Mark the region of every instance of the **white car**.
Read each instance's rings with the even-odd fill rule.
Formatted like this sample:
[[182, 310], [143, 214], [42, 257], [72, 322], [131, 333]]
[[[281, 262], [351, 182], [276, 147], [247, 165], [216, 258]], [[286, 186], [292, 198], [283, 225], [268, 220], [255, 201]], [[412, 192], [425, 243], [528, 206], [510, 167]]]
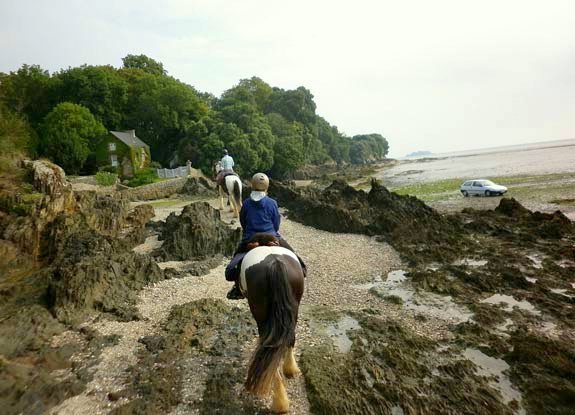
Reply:
[[502, 195], [507, 192], [508, 189], [504, 186], [498, 185], [488, 180], [470, 180], [465, 182], [461, 185], [460, 190], [463, 196], [467, 197], [471, 195], [491, 196], [494, 195]]

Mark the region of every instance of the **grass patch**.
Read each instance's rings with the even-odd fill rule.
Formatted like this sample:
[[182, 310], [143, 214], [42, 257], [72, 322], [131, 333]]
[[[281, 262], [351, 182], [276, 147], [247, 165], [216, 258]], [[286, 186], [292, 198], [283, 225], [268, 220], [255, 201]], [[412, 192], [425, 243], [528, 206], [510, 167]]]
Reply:
[[[575, 177], [575, 173], [562, 173], [560, 174], [507, 176], [487, 178], [498, 184], [509, 187], [509, 192], [504, 196], [509, 197], [524, 198], [529, 197], [541, 201], [566, 205], [573, 205], [572, 199], [567, 199], [563, 197], [567, 192], [575, 193], [573, 189], [575, 185], [571, 182]], [[434, 202], [461, 197], [459, 190], [461, 185], [466, 179], [459, 178], [420, 183], [411, 185], [394, 187], [390, 187], [390, 190], [401, 195], [411, 195], [419, 198], [426, 202]]]
[[164, 179], [158, 177], [155, 169], [151, 168], [147, 168], [135, 174], [134, 178], [130, 179], [127, 184], [130, 187], [136, 187], [157, 182], [164, 180]]
[[459, 188], [464, 180], [460, 179], [448, 179], [444, 180], [432, 182], [421, 183], [389, 189], [401, 195], [408, 195], [421, 196], [442, 193], [459, 193]]
[[97, 173], [96, 172], [95, 179], [99, 186], [111, 186], [115, 184], [117, 180], [118, 176], [117, 174], [103, 171], [101, 171]]

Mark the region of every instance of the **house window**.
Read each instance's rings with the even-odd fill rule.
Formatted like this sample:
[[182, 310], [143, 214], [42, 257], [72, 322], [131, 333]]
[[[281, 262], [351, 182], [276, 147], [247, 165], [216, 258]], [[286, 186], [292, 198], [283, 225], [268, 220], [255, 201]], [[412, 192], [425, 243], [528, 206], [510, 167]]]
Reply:
[[116, 143], [110, 142], [108, 143], [109, 151], [115, 151], [116, 149]]
[[117, 167], [118, 165], [118, 160], [116, 155], [114, 154], [110, 156], [111, 165], [114, 167]]

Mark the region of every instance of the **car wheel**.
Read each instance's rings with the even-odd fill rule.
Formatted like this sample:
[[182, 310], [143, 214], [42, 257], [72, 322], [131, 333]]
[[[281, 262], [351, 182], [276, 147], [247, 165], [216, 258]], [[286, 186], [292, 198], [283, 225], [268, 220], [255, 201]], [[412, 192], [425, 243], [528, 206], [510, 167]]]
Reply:
[[469, 195], [467, 191], [463, 191], [462, 193], [464, 197], [468, 197]]
[[488, 190], [486, 191], [485, 192], [485, 196], [487, 197], [491, 196], [491, 192]]

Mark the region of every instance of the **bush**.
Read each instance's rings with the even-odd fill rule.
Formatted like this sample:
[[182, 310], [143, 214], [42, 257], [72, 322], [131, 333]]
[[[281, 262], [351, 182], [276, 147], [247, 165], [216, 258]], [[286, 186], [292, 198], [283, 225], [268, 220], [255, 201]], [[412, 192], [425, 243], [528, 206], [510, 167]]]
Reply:
[[95, 176], [95, 179], [98, 184], [98, 185], [105, 186], [111, 186], [115, 184], [118, 178], [117, 174], [103, 171], [99, 171]]
[[156, 161], [152, 161], [151, 163], [150, 161], [149, 167], [152, 168], [157, 169], [161, 169], [162, 167], [161, 163], [160, 163]]
[[106, 129], [91, 113], [87, 108], [80, 105], [67, 102], [63, 102], [57, 105], [44, 119], [41, 129], [41, 136], [40, 147], [41, 155], [46, 156], [59, 165], [69, 174], [75, 174], [79, 173], [96, 143], [98, 138], [106, 134]]
[[156, 182], [162, 180], [157, 176], [155, 168], [147, 168], [142, 170], [135, 174], [134, 178], [130, 179], [127, 185], [131, 187], [135, 187]]
[[101, 172], [116, 173], [117, 175], [118, 171], [118, 167], [115, 167], [111, 165], [107, 165], [100, 167], [98, 170]]

